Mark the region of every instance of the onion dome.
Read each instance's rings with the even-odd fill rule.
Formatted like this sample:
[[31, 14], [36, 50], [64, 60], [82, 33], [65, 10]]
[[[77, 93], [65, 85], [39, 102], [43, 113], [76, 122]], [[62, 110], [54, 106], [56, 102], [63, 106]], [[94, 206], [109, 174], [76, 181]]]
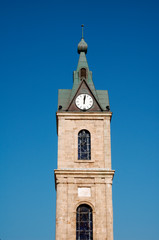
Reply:
[[80, 55], [80, 52], [85, 52], [86, 55], [87, 51], [88, 46], [84, 39], [85, 38], [82, 38], [78, 45], [78, 52]]
[[88, 46], [83, 37], [83, 29], [84, 25], [83, 24], [81, 25], [82, 29], [82, 36], [81, 40], [78, 45], [78, 51], [79, 55], [81, 52], [85, 52], [86, 55]]

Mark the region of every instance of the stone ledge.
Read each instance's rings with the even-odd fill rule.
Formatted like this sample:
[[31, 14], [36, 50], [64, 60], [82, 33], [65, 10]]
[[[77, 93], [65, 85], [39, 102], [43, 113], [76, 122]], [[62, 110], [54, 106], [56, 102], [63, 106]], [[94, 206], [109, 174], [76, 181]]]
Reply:
[[112, 116], [112, 112], [59, 112], [61, 113], [57, 112], [56, 113], [57, 116], [72, 117], [76, 117], [78, 118], [82, 116], [83, 117], [92, 117], [96, 116], [100, 117], [98, 116], [103, 117], [107, 116], [111, 117]]
[[[109, 170], [104, 168], [102, 169], [86, 168], [84, 169], [75, 169], [69, 168], [71, 169], [66, 168], [68, 169], [56, 169], [54, 170], [55, 182], [55, 187], [58, 183], [69, 184], [74, 184], [76, 183], [75, 179], [79, 178], [83, 179], [92, 180], [94, 181], [90, 183], [96, 184], [100, 183], [107, 184], [105, 183], [111, 184], [114, 176], [115, 170]], [[103, 178], [105, 179], [105, 181], [97, 180]]]

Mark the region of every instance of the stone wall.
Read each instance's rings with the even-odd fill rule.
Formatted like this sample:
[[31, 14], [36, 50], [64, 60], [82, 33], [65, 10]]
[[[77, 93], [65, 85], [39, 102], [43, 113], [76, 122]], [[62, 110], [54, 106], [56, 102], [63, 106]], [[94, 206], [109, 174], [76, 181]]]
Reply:
[[[58, 125], [58, 168], [99, 168], [104, 168], [111, 169], [111, 156], [110, 133], [110, 125], [111, 113], [86, 113], [80, 112], [82, 113], [57, 113]], [[83, 129], [87, 129], [91, 134], [91, 160], [83, 160], [85, 161], [78, 160], [78, 132]]]
[[[56, 205], [56, 240], [76, 240], [76, 210], [79, 205], [84, 203], [90, 205], [93, 211], [93, 240], [113, 240], [113, 220], [112, 197], [112, 183], [114, 172], [111, 168], [111, 156], [110, 133], [110, 127], [111, 113], [89, 113], [79, 112], [77, 113], [57, 113], [58, 146], [58, 168], [55, 172], [55, 177], [57, 194]], [[91, 134], [91, 160], [78, 160], [78, 132], [83, 129], [87, 129]]]

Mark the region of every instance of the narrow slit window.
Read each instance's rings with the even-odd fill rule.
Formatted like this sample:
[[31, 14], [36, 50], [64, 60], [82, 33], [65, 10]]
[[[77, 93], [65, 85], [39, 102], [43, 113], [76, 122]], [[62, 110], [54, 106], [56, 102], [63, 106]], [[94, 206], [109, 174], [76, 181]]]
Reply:
[[76, 214], [76, 240], [93, 240], [93, 222], [92, 209], [89, 205], [85, 204], [81, 204], [77, 209]]
[[85, 68], [81, 68], [80, 73], [81, 79], [86, 79], [86, 69]]
[[84, 129], [82, 130], [78, 133], [78, 159], [81, 160], [90, 160], [91, 158], [91, 136], [89, 131]]

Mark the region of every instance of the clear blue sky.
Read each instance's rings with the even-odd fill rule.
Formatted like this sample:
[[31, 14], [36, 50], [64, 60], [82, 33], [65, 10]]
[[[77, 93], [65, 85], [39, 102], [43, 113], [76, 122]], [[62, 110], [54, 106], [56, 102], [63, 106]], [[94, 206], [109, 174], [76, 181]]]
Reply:
[[87, 58], [90, 69], [93, 73], [93, 78], [96, 89], [107, 89], [109, 93], [111, 110], [114, 112], [111, 124], [112, 142], [112, 167], [116, 170], [113, 187], [114, 225], [114, 240], [143, 240], [159, 239], [159, 177], [158, 173], [159, 165], [158, 149], [159, 141], [159, 8], [159, 2], [154, 0], [112, 1], [81, 1], [17, 0], [13, 1], [9, 0], [1, 2], [0, 13], [0, 21], [1, 25], [0, 34], [0, 159], [0, 240], [55, 240], [55, 193], [53, 169], [57, 166], [57, 141], [55, 113], [57, 109], [57, 92], [59, 88], [72, 88], [73, 70], [76, 70], [78, 60], [77, 45], [81, 37], [81, 24], [85, 24], [84, 36], [88, 46]]

